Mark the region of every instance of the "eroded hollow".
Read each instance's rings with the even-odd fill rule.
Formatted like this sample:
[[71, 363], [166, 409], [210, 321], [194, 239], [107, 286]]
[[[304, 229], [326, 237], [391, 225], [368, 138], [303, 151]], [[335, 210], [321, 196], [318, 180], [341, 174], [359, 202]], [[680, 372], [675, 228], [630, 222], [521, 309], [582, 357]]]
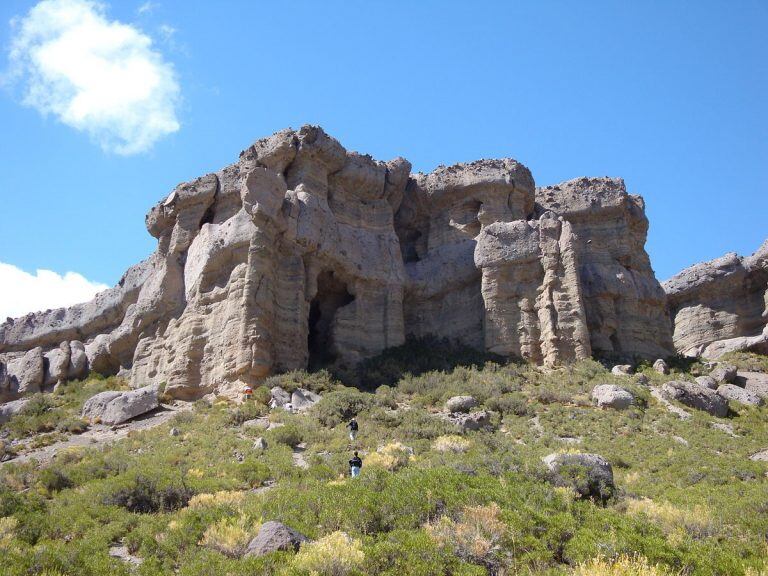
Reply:
[[333, 363], [337, 358], [336, 352], [333, 340], [333, 331], [334, 319], [339, 308], [345, 306], [354, 300], [354, 296], [348, 292], [346, 283], [341, 280], [331, 271], [325, 271], [319, 274], [317, 282], [317, 292], [310, 304], [308, 323], [308, 351], [309, 355], [308, 370], [315, 370]]

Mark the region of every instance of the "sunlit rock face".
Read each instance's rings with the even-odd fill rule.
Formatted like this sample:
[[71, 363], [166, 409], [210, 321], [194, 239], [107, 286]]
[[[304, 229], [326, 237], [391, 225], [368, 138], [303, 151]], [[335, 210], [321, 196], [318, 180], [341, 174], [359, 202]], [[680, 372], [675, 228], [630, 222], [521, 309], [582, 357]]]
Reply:
[[745, 350], [768, 353], [768, 240], [751, 256], [743, 258], [732, 252], [716, 259], [691, 266], [664, 283], [674, 330], [674, 342], [676, 349], [684, 355], [716, 358], [727, 352]]
[[672, 352], [671, 329], [664, 296], [643, 249], [648, 225], [641, 198], [627, 194], [622, 180], [581, 178], [538, 190], [528, 169], [512, 159], [478, 161], [439, 168], [428, 174], [410, 174], [410, 163], [400, 157], [385, 163], [345, 149], [319, 127], [306, 126], [299, 130], [283, 130], [246, 149], [235, 164], [177, 187], [147, 213], [146, 228], [157, 240], [157, 250], [145, 261], [129, 269], [118, 285], [81, 305], [29, 315], [0, 325], [0, 394], [4, 399], [84, 374], [86, 370], [129, 375], [135, 387], [162, 382], [173, 396], [192, 399], [207, 392], [256, 383], [275, 371], [332, 365], [349, 366], [405, 341], [406, 334], [446, 336], [479, 349], [549, 365], [568, 363], [598, 352], [656, 357]]

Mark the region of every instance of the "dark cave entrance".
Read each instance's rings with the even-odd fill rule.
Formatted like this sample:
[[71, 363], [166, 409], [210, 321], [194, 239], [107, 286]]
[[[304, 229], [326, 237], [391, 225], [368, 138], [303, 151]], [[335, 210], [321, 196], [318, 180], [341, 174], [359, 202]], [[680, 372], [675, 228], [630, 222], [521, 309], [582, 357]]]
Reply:
[[354, 301], [354, 296], [348, 292], [346, 283], [336, 277], [332, 271], [325, 271], [319, 274], [317, 282], [317, 292], [310, 304], [308, 323], [308, 338], [307, 342], [309, 355], [308, 364], [308, 370], [316, 370], [333, 363], [336, 359], [332, 330], [334, 318], [338, 309]]

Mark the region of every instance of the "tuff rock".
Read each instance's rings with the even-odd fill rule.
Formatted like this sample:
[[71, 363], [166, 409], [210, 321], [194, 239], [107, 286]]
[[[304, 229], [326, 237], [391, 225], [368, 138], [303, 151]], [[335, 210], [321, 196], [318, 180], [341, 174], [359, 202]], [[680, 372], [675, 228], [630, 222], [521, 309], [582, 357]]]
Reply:
[[756, 406], [762, 406], [764, 402], [763, 398], [755, 393], [733, 384], [722, 384], [717, 389], [718, 394], [727, 400], [734, 401], [744, 404]]
[[707, 412], [718, 417], [725, 417], [728, 413], [728, 403], [723, 397], [713, 390], [702, 386], [696, 383], [681, 381], [670, 381], [662, 386], [662, 393], [666, 398], [678, 401], [690, 407]]
[[153, 410], [159, 406], [158, 389], [155, 385], [145, 387], [129, 391], [107, 391], [94, 395], [85, 402], [82, 411], [82, 416], [92, 421], [98, 420], [106, 424], [119, 424]]
[[592, 391], [591, 396], [598, 407], [610, 408], [622, 410], [630, 407], [634, 400], [633, 395], [629, 392], [618, 386], [610, 384], [602, 384], [594, 387]]
[[269, 521], [262, 524], [257, 535], [249, 544], [244, 556], [253, 556], [258, 557], [272, 552], [281, 551], [297, 551], [302, 543], [310, 541], [305, 536], [282, 523], [274, 521]]
[[9, 377], [0, 379], [3, 397], [9, 399], [61, 379], [82, 377], [86, 370], [129, 376], [132, 387], [165, 382], [168, 395], [183, 399], [198, 398], [226, 387], [257, 384], [276, 371], [336, 364], [342, 369], [405, 341], [405, 335], [446, 337], [485, 351], [553, 366], [589, 357], [593, 353], [653, 359], [673, 353], [672, 332], [664, 292], [654, 275], [644, 248], [648, 227], [642, 197], [628, 194], [621, 178], [581, 178], [537, 189], [529, 169], [512, 159], [484, 160], [438, 168], [429, 174], [410, 174], [410, 163], [400, 157], [385, 163], [345, 149], [319, 127], [305, 126], [298, 130], [284, 130], [253, 144], [234, 164], [176, 187], [147, 213], [145, 226], [158, 243], [153, 255], [128, 270], [117, 285], [84, 304], [29, 315], [0, 324], [0, 358]]
[[751, 257], [742, 257], [732, 252], [710, 261], [697, 264], [682, 271], [663, 284], [673, 325], [673, 334], [675, 349], [684, 355], [717, 358], [727, 352], [743, 350], [768, 354], [768, 239]]

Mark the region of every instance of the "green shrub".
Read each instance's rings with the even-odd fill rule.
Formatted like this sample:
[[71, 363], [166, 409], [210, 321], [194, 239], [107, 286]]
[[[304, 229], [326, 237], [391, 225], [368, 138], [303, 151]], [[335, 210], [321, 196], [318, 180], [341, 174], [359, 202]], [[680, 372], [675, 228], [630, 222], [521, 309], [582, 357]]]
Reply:
[[257, 403], [253, 401], [246, 401], [231, 410], [229, 414], [230, 425], [239, 426], [245, 422], [265, 415], [270, 411], [266, 405]]
[[42, 470], [39, 476], [39, 483], [49, 492], [57, 492], [73, 486], [72, 480], [60, 470], [52, 468], [49, 468]]
[[282, 426], [275, 428], [267, 432], [265, 436], [268, 443], [282, 444], [292, 448], [295, 447], [302, 442], [303, 438], [302, 430], [294, 422], [290, 422]]
[[523, 416], [528, 415], [528, 404], [526, 396], [520, 393], [507, 393], [500, 396], [488, 398], [484, 404], [487, 409], [500, 413], [504, 416], [508, 415]]
[[319, 402], [312, 407], [312, 414], [319, 420], [322, 425], [329, 427], [334, 427], [343, 422], [347, 421], [373, 405], [373, 395], [361, 392], [353, 388], [343, 388], [324, 395]]
[[250, 456], [238, 465], [237, 472], [238, 478], [245, 482], [250, 487], [258, 487], [264, 484], [265, 481], [271, 478], [271, 472], [269, 466], [259, 461], [255, 458]]
[[105, 498], [104, 503], [108, 505], [116, 505], [135, 513], [151, 513], [172, 511], [186, 506], [193, 494], [186, 486], [167, 486], [163, 488], [158, 488], [156, 482], [148, 478], [139, 476], [129, 486], [122, 488]]

